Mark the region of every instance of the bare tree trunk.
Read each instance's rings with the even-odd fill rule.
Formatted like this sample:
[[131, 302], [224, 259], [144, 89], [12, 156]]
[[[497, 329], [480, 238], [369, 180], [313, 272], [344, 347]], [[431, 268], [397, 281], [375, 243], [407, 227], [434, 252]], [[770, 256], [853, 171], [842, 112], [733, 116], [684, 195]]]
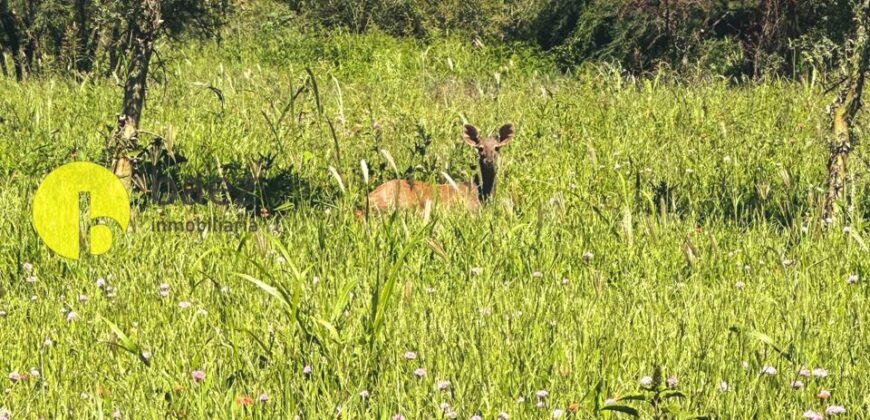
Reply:
[[20, 82], [24, 77], [24, 71], [23, 64], [21, 60], [21, 36], [17, 17], [14, 12], [9, 7], [8, 0], [0, 0], [0, 26], [6, 35], [9, 51], [12, 57], [16, 78]]
[[89, 0], [75, 0], [75, 7], [76, 27], [77, 31], [76, 35], [77, 39], [76, 47], [76, 61], [75, 66], [78, 71], [85, 72], [89, 72], [92, 67], [92, 60], [89, 35], [88, 16], [88, 10]]
[[[848, 156], [859, 140], [852, 129], [855, 118], [862, 106], [862, 96], [866, 73], [870, 64], [870, 20], [870, 0], [864, 0], [855, 6], [855, 21], [856, 29], [849, 61], [846, 65], [845, 83], [829, 108], [831, 123], [830, 155], [827, 166], [828, 170], [827, 190], [822, 215], [823, 222], [830, 223], [839, 215], [837, 203], [849, 180], [848, 167]], [[847, 196], [847, 206], [851, 198]]]
[[128, 191], [132, 188], [133, 164], [129, 153], [136, 147], [141, 115], [145, 99], [149, 64], [153, 51], [155, 41], [161, 24], [160, 13], [160, 0], [143, 0], [136, 5], [136, 11], [131, 18], [135, 20], [129, 23], [133, 31], [131, 54], [128, 64], [126, 81], [124, 85], [124, 95], [121, 113], [118, 119], [118, 124], [114, 134], [107, 148], [112, 160], [112, 170], [121, 179]]
[[34, 22], [36, 18], [37, 10], [35, 0], [25, 0], [24, 4], [23, 21], [23, 27], [25, 28], [26, 42], [23, 46], [24, 62], [24, 69], [27, 74], [35, 74], [34, 60], [39, 66], [40, 60], [36, 57], [39, 50], [38, 45], [39, 34], [33, 32]]

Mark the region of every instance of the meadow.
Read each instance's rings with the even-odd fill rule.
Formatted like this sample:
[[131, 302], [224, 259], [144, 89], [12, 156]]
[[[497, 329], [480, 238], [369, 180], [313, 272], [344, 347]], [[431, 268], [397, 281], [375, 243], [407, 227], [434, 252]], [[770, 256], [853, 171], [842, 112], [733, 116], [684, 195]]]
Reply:
[[[55, 256], [41, 242], [31, 226], [30, 203], [38, 182], [55, 167], [77, 159], [107, 163], [102, 151], [121, 100], [116, 79], [43, 76], [20, 83], [0, 78], [0, 399], [6, 418], [474, 418], [690, 418], [802, 418], [805, 413], [863, 419], [870, 409], [870, 304], [865, 144], [855, 153], [854, 220], [827, 228], [818, 221], [827, 154], [825, 106], [832, 100], [821, 83], [776, 80], [738, 85], [714, 76], [679, 79], [665, 72], [633, 78], [613, 66], [592, 63], [566, 73], [536, 51], [513, 45], [475, 45], [452, 38], [416, 41], [379, 34], [311, 36], [275, 20], [231, 28], [222, 40], [160, 46], [143, 120], [143, 145], [159, 134], [188, 159], [174, 168], [178, 176], [262, 170], [258, 200], [269, 212], [213, 204], [137, 204], [134, 227], [116, 237], [110, 253], [72, 261]], [[410, 212], [355, 218], [368, 190], [397, 174], [444, 183], [443, 172], [460, 181], [474, 175], [476, 154], [460, 139], [460, 125], [467, 120], [487, 132], [512, 121], [517, 138], [502, 152], [495, 198], [478, 214], [437, 209], [427, 216]], [[256, 232], [158, 232], [152, 221], [197, 219], [254, 222]]]

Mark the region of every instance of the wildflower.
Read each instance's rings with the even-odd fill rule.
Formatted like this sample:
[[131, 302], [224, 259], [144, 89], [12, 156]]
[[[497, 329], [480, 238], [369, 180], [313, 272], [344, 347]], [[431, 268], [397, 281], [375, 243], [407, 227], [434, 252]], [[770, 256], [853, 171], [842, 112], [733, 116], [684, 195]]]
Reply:
[[805, 368], [801, 368], [798, 373], [800, 376], [804, 377], [808, 377], [811, 375], [811, 371], [809, 369]]
[[11, 418], [12, 414], [8, 409], [4, 407], [0, 407], [0, 420], [8, 420]]
[[9, 379], [13, 382], [17, 382], [21, 380], [22, 378], [19, 372], [15, 371], [14, 371], [9, 374]]
[[810, 410], [807, 411], [802, 414], [804, 418], [812, 420], [823, 420], [823, 416], [820, 413]]
[[857, 274], [850, 274], [847, 279], [847, 283], [849, 284], [853, 284], [857, 283], [859, 279], [859, 275]]
[[673, 388], [677, 386], [678, 384], [678, 378], [675, 376], [671, 376], [666, 379], [666, 384], [669, 388]]
[[440, 410], [446, 412], [450, 410], [450, 405], [446, 402], [442, 401], [439, 405]]
[[312, 372], [312, 367], [309, 365], [305, 365], [303, 368], [302, 373], [307, 376], [309, 376]]
[[568, 411], [574, 412], [578, 411], [579, 407], [579, 403], [577, 402], [572, 402], [567, 406]]
[[544, 398], [548, 397], [549, 394], [548, 391], [544, 390], [540, 390], [536, 392], [536, 396], [540, 399], [544, 399]]
[[774, 367], [769, 365], [765, 365], [767, 366], [764, 366], [761, 372], [763, 374], [770, 375], [774, 375], [777, 373], [777, 369]]
[[166, 283], [163, 283], [159, 285], [159, 296], [163, 298], [168, 297], [170, 288], [170, 285]]
[[67, 321], [71, 322], [77, 319], [78, 317], [77, 313], [73, 311], [71, 311], [67, 313]]
[[446, 390], [450, 387], [451, 383], [449, 381], [445, 380], [439, 380], [436, 385], [438, 390], [442, 391]]
[[22, 265], [22, 267], [23, 271], [28, 272], [28, 273], [33, 271], [33, 265], [29, 262], [24, 262]]
[[205, 378], [206, 375], [204, 371], [200, 370], [194, 370], [191, 374], [192, 379], [197, 382], [202, 382]]
[[509, 420], [510, 417], [508, 413], [504, 411], [501, 411], [498, 416], [498, 420]]
[[8, 314], [7, 313], [5, 310], [0, 310], [0, 317], [4, 317]]
[[120, 410], [121, 409], [115, 409], [112, 415], [112, 418], [115, 419], [120, 419], [122, 418], [122, 414]]
[[49, 338], [45, 338], [43, 345], [46, 347], [50, 347], [53, 345], [53, 341]]
[[405, 417], [401, 414], [395, 414], [392, 419], [395, 420], [405, 420]]
[[738, 289], [743, 289], [745, 287], [745, 283], [742, 281], [738, 281], [735, 283], [735, 287]]
[[803, 233], [807, 233], [808, 231], [808, 227], [806, 225], [802, 225], [801, 228], [801, 232]]
[[249, 395], [240, 395], [236, 397], [235, 401], [237, 405], [242, 406], [246, 406], [250, 405], [253, 401], [253, 398]]
[[519, 396], [516, 401], [519, 404], [521, 404], [525, 402], [525, 398], [523, 396]]
[[280, 264], [284, 264], [286, 261], [285, 257], [279, 255], [276, 259], [276, 261]]
[[849, 226], [844, 226], [842, 230], [843, 230], [843, 233], [850, 233], [851, 229]]
[[593, 253], [589, 251], [585, 251], [582, 255], [582, 257], [583, 261], [587, 263], [591, 261], [593, 259], [594, 255]]
[[36, 367], [32, 367], [30, 370], [30, 373], [31, 377], [37, 378], [40, 376], [40, 372]]
[[142, 351], [140, 355], [143, 360], [150, 360], [152, 355], [151, 352], [147, 351]]
[[188, 301], [184, 300], [186, 301], [183, 301], [179, 302], [178, 306], [182, 309], [186, 309], [192, 306], [192, 304]]
[[796, 389], [800, 389], [804, 387], [804, 383], [802, 381], [798, 380], [795, 380], [791, 382], [791, 388]]
[[259, 395], [257, 399], [259, 402], [264, 403], [269, 401], [269, 397], [267, 393], [264, 392], [260, 394]]
[[568, 285], [569, 283], [569, 279], [566, 277], [562, 279], [562, 284], [564, 285]]
[[812, 375], [815, 377], [823, 378], [827, 376], [828, 374], [826, 370], [822, 368], [816, 368], [812, 370]]
[[829, 390], [823, 389], [817, 393], [816, 398], [821, 400], [825, 400], [830, 398], [831, 397], [831, 393]]
[[552, 416], [554, 419], [557, 418], [561, 418], [564, 414], [564, 410], [560, 409], [554, 409], [553, 412]]
[[418, 368], [414, 370], [414, 374], [418, 377], [421, 378], [425, 376], [427, 372], [426, 371], [424, 368]]
[[78, 296], [78, 300], [82, 303], [86, 302], [88, 298], [87, 299], [87, 295], [83, 294], [81, 294]]
[[105, 287], [106, 285], [106, 280], [103, 278], [101, 277], [97, 279], [95, 283], [97, 287], [101, 289]]
[[446, 413], [446, 417], [450, 419], [456, 419], [458, 416], [458, 414], [454, 411], [451, 410]]
[[831, 416], [845, 413], [846, 411], [845, 407], [837, 405], [831, 405], [826, 408], [825, 413], [827, 415]]
[[612, 398], [607, 398], [604, 402], [605, 405], [615, 404], [617, 401], [616, 399], [611, 397]]
[[742, 360], [741, 365], [744, 369], [749, 369], [750, 367], [749, 363], [747, 361], [743, 361]]
[[479, 415], [476, 414], [474, 415], [469, 419], [472, 420], [482, 420], [482, 417]]
[[546, 404], [542, 401], [538, 401], [536, 404], [536, 407], [539, 408], [543, 408], [545, 405]]
[[483, 268], [479, 267], [472, 267], [470, 271], [471, 271], [471, 273], [475, 275], [479, 275], [482, 274], [483, 270]]
[[720, 392], [727, 392], [730, 388], [729, 384], [725, 380], [721, 380], [719, 384], [719, 388]]
[[537, 278], [539, 278], [543, 277], [543, 273], [538, 271], [536, 271], [532, 273], [532, 277]]
[[652, 377], [648, 376], [643, 376], [640, 380], [639, 382], [642, 387], [647, 387], [651, 386], [653, 381]]
[[417, 354], [415, 352], [409, 351], [404, 353], [404, 358], [407, 360], [414, 360], [417, 358]]
[[37, 276], [33, 275], [28, 275], [25, 280], [29, 283], [34, 283], [38, 281], [38, 280]]
[[359, 394], [360, 398], [364, 400], [368, 399], [370, 395], [369, 391], [365, 390], [362, 390]]

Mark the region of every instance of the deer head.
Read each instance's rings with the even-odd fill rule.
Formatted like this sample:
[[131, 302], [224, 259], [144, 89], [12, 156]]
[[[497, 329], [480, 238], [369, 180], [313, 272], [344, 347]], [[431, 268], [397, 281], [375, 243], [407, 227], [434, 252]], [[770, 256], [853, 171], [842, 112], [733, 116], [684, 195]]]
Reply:
[[462, 134], [464, 141], [478, 151], [479, 157], [479, 162], [482, 168], [495, 167], [499, 157], [501, 148], [510, 143], [514, 136], [514, 130], [512, 124], [508, 123], [500, 127], [497, 135], [490, 135], [484, 138], [480, 138], [477, 128], [470, 124], [463, 125]]

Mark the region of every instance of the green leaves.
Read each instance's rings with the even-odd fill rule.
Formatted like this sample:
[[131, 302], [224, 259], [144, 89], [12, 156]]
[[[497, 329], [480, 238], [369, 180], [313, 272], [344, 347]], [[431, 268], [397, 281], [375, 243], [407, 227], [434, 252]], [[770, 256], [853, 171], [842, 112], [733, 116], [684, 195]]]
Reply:
[[233, 275], [245, 280], [281, 303], [283, 310], [295, 323], [304, 336], [321, 346], [325, 345], [327, 340], [337, 343], [342, 341], [339, 331], [333, 324], [339, 314], [346, 304], [349, 291], [354, 285], [348, 283], [345, 287], [346, 291], [343, 297], [339, 299], [331, 312], [330, 321], [301, 308], [302, 290], [301, 284], [305, 279], [306, 270], [300, 271], [292, 261], [292, 256], [285, 246], [276, 238], [270, 235], [269, 237], [271, 245], [277, 250], [284, 260], [283, 264], [289, 266], [292, 276], [289, 286], [283, 283], [275, 281], [269, 271], [257, 262], [251, 261], [270, 281], [265, 281], [244, 273], [233, 273]]
[[135, 356], [144, 364], [149, 367], [151, 366], [151, 359], [143, 351], [139, 343], [131, 338], [113, 322], [106, 318], [100, 315], [99, 319], [106, 323], [120, 342], [110, 342], [110, 344], [122, 349]]
[[639, 417], [639, 412], [635, 409], [629, 406], [612, 404], [613, 405], [606, 405], [600, 408], [600, 411], [610, 411], [617, 412], [629, 415], [633, 417]]
[[780, 346], [776, 344], [774, 340], [768, 335], [759, 331], [750, 329], [746, 330], [738, 326], [734, 325], [728, 328], [733, 333], [750, 339], [772, 349], [781, 356], [789, 361], [793, 361], [791, 353], [785, 350]]

